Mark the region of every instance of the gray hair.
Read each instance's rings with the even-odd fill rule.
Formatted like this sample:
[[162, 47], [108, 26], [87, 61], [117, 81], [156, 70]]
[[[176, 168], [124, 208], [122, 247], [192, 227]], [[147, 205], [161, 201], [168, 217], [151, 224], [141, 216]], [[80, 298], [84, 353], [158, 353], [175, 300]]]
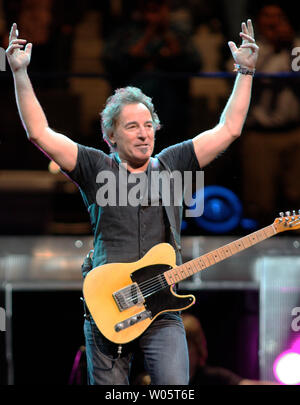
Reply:
[[147, 96], [137, 87], [127, 86], [128, 87], [116, 89], [113, 95], [108, 98], [104, 109], [101, 113], [101, 127], [103, 135], [103, 138], [109, 145], [112, 149], [114, 146], [109, 139], [109, 135], [114, 131], [116, 122], [124, 106], [130, 104], [136, 104], [141, 103], [145, 105], [148, 109], [150, 111], [153, 122], [154, 131], [160, 129], [160, 121], [156, 112], [151, 98]]

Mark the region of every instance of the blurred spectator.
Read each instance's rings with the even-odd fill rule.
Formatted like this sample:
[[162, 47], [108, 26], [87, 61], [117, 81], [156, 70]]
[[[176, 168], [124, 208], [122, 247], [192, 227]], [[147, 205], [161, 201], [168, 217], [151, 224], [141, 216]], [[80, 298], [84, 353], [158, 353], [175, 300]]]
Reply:
[[53, 0], [21, 0], [18, 18], [18, 24], [22, 31], [20, 33], [20, 38], [26, 38], [28, 42], [32, 42], [34, 45], [34, 51], [31, 64], [31, 69], [34, 71], [45, 72], [53, 70], [55, 60], [54, 55], [54, 46], [57, 45], [52, 42], [53, 30]]
[[20, 29], [20, 37], [26, 37], [26, 39], [34, 44], [34, 50], [31, 62], [31, 70], [34, 72], [47, 72], [68, 71], [70, 66], [71, 47], [73, 32], [74, 28], [82, 15], [82, 11], [85, 7], [80, 0], [73, 0], [71, 9], [67, 0], [3, 0], [0, 4], [0, 39], [1, 37], [1, 3], [2, 3], [4, 26], [2, 36], [2, 46], [7, 47], [9, 31], [11, 25], [14, 21], [18, 22]]
[[190, 368], [190, 385], [277, 385], [276, 383], [265, 381], [250, 380], [242, 377], [225, 368], [219, 367], [214, 367], [207, 365], [207, 359], [208, 355], [206, 338], [199, 320], [191, 314], [183, 312], [182, 317], [186, 332], [189, 352]]
[[135, 9], [135, 0], [129, 2], [126, 0], [101, 0], [101, 2], [95, 0], [104, 17], [102, 24], [102, 35], [104, 39], [110, 36], [112, 32], [119, 29], [124, 22], [130, 18], [133, 9]]
[[36, 44], [37, 45], [42, 45], [46, 44], [49, 40], [51, 35], [51, 28], [53, 17], [52, 12], [53, 0], [23, 0], [21, 3], [21, 8], [19, 16], [19, 24], [22, 29], [23, 34], [25, 38], [28, 38], [28, 41]]
[[[104, 74], [104, 68], [99, 57], [102, 53], [103, 46], [102, 33], [102, 13], [96, 9], [87, 9], [83, 14], [81, 19], [74, 29], [74, 34], [72, 46], [72, 52], [71, 67], [72, 73]], [[80, 124], [80, 130], [85, 138], [85, 144], [89, 137], [96, 136], [97, 138], [87, 143], [94, 144], [99, 144], [100, 140], [98, 135], [99, 129], [99, 118], [96, 112], [100, 110], [110, 92], [110, 87], [106, 80], [100, 77], [73, 77], [69, 80], [71, 92], [79, 96], [81, 105]], [[97, 129], [93, 128], [97, 122]], [[100, 145], [105, 148], [106, 144]]]
[[247, 13], [247, 6], [249, 2], [248, 0], [221, 0], [219, 7], [221, 8], [224, 22], [224, 31], [226, 36], [228, 40], [239, 41], [239, 38], [237, 34], [239, 31], [241, 21], [245, 21], [250, 17]]
[[[243, 189], [246, 214], [263, 223], [270, 221], [281, 211], [299, 208], [300, 192], [297, 181], [300, 171], [300, 110], [298, 82], [295, 78], [256, 78], [254, 82], [253, 98], [246, 124], [246, 132], [242, 139]], [[256, 22], [258, 35], [257, 41], [260, 48], [260, 57], [256, 68], [257, 72], [272, 73], [291, 72], [291, 53], [293, 48], [300, 45], [300, 39], [296, 37], [292, 26], [283, 10], [276, 4], [269, 4], [261, 8], [257, 16]], [[252, 161], [255, 155], [255, 163]]]
[[[153, 98], [163, 125], [171, 132], [174, 142], [184, 140], [187, 121], [189, 94], [189, 78], [184, 73], [197, 72], [201, 66], [200, 58], [189, 35], [185, 24], [177, 17], [172, 21], [172, 9], [168, 0], [140, 0], [128, 21], [122, 26], [107, 37], [103, 52], [103, 59], [112, 89], [129, 85], [136, 86]], [[159, 138], [160, 148], [164, 146], [162, 142], [164, 133], [163, 128]], [[181, 78], [172, 76], [174, 72], [183, 74]]]
[[[202, 62], [202, 72], [215, 72], [220, 71], [220, 69], [223, 64], [223, 50], [225, 42], [225, 38], [223, 34], [221, 22], [217, 18], [213, 18], [205, 23], [198, 25], [193, 36], [194, 45], [201, 56]], [[204, 98], [207, 105], [206, 117], [211, 116], [215, 120], [216, 113], [220, 110], [220, 102], [228, 97], [229, 88], [229, 84], [226, 80], [218, 78], [205, 78], [193, 77], [190, 81], [190, 92], [195, 108], [195, 123], [192, 123], [193, 128], [201, 128], [201, 123], [199, 119], [199, 111], [204, 110], [199, 105]], [[202, 122], [206, 120], [201, 115]]]
[[[14, 21], [18, 22], [19, 30], [19, 38], [24, 38], [33, 43], [33, 48], [30, 69], [34, 74], [32, 79], [36, 86], [36, 90], [42, 103], [47, 111], [48, 117], [53, 120], [55, 127], [61, 131], [71, 131], [76, 140], [80, 132], [79, 118], [82, 116], [79, 111], [79, 97], [65, 90], [69, 83], [61, 73], [69, 71], [71, 59], [71, 50], [74, 28], [79, 20], [82, 0], [72, 0], [72, 8], [67, 0], [3, 0], [0, 4], [0, 11], [2, 6], [4, 17], [4, 32], [2, 38], [2, 47], [7, 47], [10, 26]], [[28, 169], [47, 169], [48, 163], [43, 156], [41, 157], [27, 145], [26, 139], [20, 138], [20, 132], [24, 130], [16, 118], [16, 110], [12, 104], [14, 100], [11, 93], [11, 81], [2, 76], [1, 89], [3, 96], [0, 102], [0, 108], [2, 112], [2, 125], [5, 130], [1, 131], [0, 137], [1, 149], [1, 168]], [[9, 157], [13, 150], [15, 157], [14, 163]], [[16, 141], [21, 147], [15, 152]]]

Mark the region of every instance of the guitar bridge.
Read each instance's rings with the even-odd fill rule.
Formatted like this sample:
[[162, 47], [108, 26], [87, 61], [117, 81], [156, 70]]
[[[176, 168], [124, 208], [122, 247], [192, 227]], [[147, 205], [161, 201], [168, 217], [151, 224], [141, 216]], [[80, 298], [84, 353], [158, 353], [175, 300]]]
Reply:
[[133, 283], [113, 293], [113, 297], [120, 311], [121, 312], [131, 307], [144, 303], [144, 298], [137, 283]]
[[146, 311], [143, 311], [115, 325], [115, 327], [114, 327], [116, 332], [119, 332], [131, 326], [132, 326], [141, 321], [148, 318], [152, 319], [152, 315], [150, 311], [144, 310]]

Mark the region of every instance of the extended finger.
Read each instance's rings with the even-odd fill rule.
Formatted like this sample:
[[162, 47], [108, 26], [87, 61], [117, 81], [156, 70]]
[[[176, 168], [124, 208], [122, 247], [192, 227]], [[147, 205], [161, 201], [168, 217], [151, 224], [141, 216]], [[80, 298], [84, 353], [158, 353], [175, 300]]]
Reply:
[[253, 20], [249, 19], [247, 21], [247, 26], [249, 35], [253, 38], [254, 38], [254, 30], [253, 26], [252, 21]]
[[32, 43], [28, 43], [25, 48], [24, 50], [26, 54], [30, 55], [29, 56], [31, 55], [32, 47]]
[[16, 23], [12, 23], [14, 24], [12, 25], [9, 37], [9, 42], [10, 42], [18, 37], [17, 23], [16, 25]]
[[236, 45], [233, 41], [229, 41], [228, 44], [232, 53], [236, 52], [238, 49]]
[[242, 32], [246, 34], [249, 34], [248, 29], [248, 28], [245, 22], [242, 22], [241, 25]]

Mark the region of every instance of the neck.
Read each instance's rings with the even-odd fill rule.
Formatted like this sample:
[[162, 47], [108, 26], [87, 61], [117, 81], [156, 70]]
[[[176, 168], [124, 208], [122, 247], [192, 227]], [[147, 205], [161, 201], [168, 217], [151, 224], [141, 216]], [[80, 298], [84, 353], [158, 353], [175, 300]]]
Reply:
[[169, 285], [175, 284], [186, 279], [195, 274], [211, 266], [216, 263], [221, 261], [268, 238], [275, 235], [277, 231], [273, 224], [252, 233], [226, 245], [221, 247], [201, 256], [191, 260], [179, 266], [172, 268], [164, 273], [166, 280]]

